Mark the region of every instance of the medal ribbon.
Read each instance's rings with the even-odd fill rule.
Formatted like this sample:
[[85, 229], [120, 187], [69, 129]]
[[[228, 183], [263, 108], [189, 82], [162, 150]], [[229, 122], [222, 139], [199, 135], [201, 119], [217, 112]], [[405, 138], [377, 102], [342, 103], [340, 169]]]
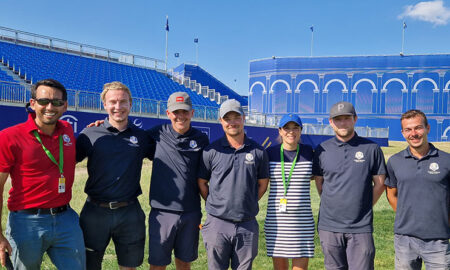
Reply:
[[292, 163], [291, 168], [289, 174], [288, 180], [286, 182], [285, 178], [284, 159], [284, 152], [283, 143], [280, 148], [281, 167], [283, 184], [284, 188], [284, 198], [286, 197], [289, 184], [297, 159], [299, 151], [299, 145], [297, 145], [296, 155]]
[[58, 163], [50, 151], [44, 146], [40, 137], [37, 131], [33, 131], [34, 135], [41, 145], [46, 154], [49, 158], [59, 169], [61, 176], [63, 175], [63, 142], [62, 137], [60, 134], [59, 139], [59, 165]]

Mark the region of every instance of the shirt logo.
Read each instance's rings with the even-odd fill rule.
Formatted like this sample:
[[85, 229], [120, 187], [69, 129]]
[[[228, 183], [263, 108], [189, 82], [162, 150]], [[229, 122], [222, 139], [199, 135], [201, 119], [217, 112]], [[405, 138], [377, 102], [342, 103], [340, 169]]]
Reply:
[[191, 140], [189, 144], [190, 147], [192, 148], [196, 148], [197, 146], [197, 144], [195, 140]]
[[134, 144], [137, 144], [138, 143], [138, 139], [134, 136], [131, 136], [130, 138], [130, 142]]
[[138, 141], [137, 137], [133, 136], [130, 136], [129, 141], [130, 143], [127, 145], [135, 147], [139, 147], [138, 142]]
[[254, 158], [253, 154], [249, 153], [247, 153], [245, 157], [246, 160], [245, 161], [246, 164], [254, 164]]
[[355, 160], [353, 161], [358, 162], [363, 162], [366, 160], [362, 159], [365, 157], [364, 156], [363, 152], [359, 151], [355, 153]]
[[64, 145], [66, 146], [70, 146], [72, 145], [71, 141], [70, 136], [66, 135], [68, 134], [63, 134], [63, 136], [62, 136], [64, 143], [65, 141]]
[[437, 170], [439, 170], [439, 166], [438, 163], [433, 162], [433, 164], [432, 162], [429, 166], [430, 171], [427, 172], [430, 174], [438, 174], [441, 172]]

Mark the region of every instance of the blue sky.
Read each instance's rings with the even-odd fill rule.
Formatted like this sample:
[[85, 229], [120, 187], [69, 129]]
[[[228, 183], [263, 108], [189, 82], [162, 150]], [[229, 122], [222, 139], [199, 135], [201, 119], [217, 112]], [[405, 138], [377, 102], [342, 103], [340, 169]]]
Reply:
[[[313, 56], [371, 55], [388, 55], [397, 54], [401, 51], [403, 19], [406, 21], [404, 53], [412, 54], [450, 53], [450, 1], [358, 0], [258, 1], [233, 0], [225, 1], [131, 0], [127, 1], [111, 0], [72, 1], [50, 0], [0, 0], [0, 26], [97, 46], [161, 59], [165, 58], [165, 31], [166, 15], [169, 15], [169, 67], [174, 67], [178, 61], [195, 63], [195, 49], [194, 38], [199, 38], [199, 65], [228, 85], [244, 96], [248, 93], [249, 60], [278, 56], [309, 56], [311, 48], [311, 28], [314, 24], [314, 37]], [[175, 51], [181, 54], [179, 59], [174, 58]]]

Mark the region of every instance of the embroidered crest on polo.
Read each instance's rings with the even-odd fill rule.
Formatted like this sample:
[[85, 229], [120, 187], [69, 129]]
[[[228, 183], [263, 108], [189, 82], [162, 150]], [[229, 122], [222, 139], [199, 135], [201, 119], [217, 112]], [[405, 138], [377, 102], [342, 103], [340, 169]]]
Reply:
[[364, 156], [363, 152], [359, 151], [355, 153], [355, 160], [353, 161], [358, 162], [364, 162], [365, 160], [364, 161]]
[[245, 157], [247, 161], [251, 162], [252, 160], [253, 162], [254, 158], [252, 154], [251, 153], [247, 153]]
[[189, 146], [192, 148], [196, 148], [197, 146], [197, 142], [195, 140], [191, 140], [189, 143]]
[[133, 136], [130, 137], [130, 142], [134, 144], [137, 144], [138, 142], [138, 141], [137, 137]]
[[63, 134], [62, 139], [63, 137], [63, 141], [66, 143], [63, 145], [68, 146], [72, 145], [71, 141], [70, 136], [66, 135], [68, 134]]
[[438, 174], [441, 172], [437, 170], [439, 170], [439, 166], [438, 163], [434, 162], [430, 164], [429, 167], [430, 171], [427, 172], [430, 174]]
[[64, 134], [63, 137], [63, 141], [67, 143], [69, 143], [71, 141], [70, 137], [66, 134]]

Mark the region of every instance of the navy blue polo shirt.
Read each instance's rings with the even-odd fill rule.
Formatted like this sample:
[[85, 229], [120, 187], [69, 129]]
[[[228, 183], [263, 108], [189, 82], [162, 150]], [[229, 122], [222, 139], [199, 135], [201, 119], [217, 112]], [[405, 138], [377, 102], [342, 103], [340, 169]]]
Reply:
[[125, 130], [121, 132], [111, 125], [106, 118], [104, 123], [97, 127], [86, 128], [81, 132], [76, 141], [76, 158], [78, 163], [88, 156], [87, 168], [88, 172], [88, 178], [86, 182], [85, 191], [92, 199], [103, 202], [120, 201], [130, 201], [136, 198], [142, 193], [140, 185], [142, 162], [145, 157], [150, 157], [151, 141], [147, 133], [130, 122]]
[[173, 211], [198, 211], [201, 209], [200, 202], [200, 198], [197, 180], [198, 165], [201, 158], [202, 150], [210, 143], [207, 135], [196, 129], [191, 127], [185, 134], [180, 134], [175, 131], [170, 123], [153, 127], [148, 132], [156, 143], [156, 148], [154, 152], [150, 191], [150, 205], [154, 208]]
[[323, 184], [319, 214], [318, 225], [318, 229], [332, 232], [353, 233], [367, 233], [373, 231], [372, 221], [373, 217], [372, 209], [373, 197], [373, 180], [372, 176], [386, 174], [385, 163], [383, 154], [379, 146], [375, 143], [367, 139], [360, 137], [355, 133], [354, 137], [347, 142], [343, 142], [334, 137], [320, 144], [315, 151], [313, 166], [313, 175], [319, 176], [323, 176], [324, 180]]
[[209, 181], [209, 194], [206, 201], [206, 209], [207, 213], [219, 218], [236, 221], [242, 221], [254, 218], [257, 214], [259, 210], [258, 201], [258, 179], [269, 178], [269, 163], [266, 151], [254, 141], [245, 136], [243, 146], [238, 149], [232, 148], [225, 136], [205, 148], [198, 176], [201, 178]]
[[387, 169], [388, 173], [385, 185], [392, 187], [397, 188], [398, 195], [397, 208], [394, 227], [394, 233], [411, 236], [426, 240], [437, 239], [450, 239], [450, 230], [448, 220], [450, 208], [450, 154], [439, 150], [430, 143], [430, 149], [427, 155], [419, 159], [411, 154], [409, 147], [402, 151], [394, 155], [388, 160]]

